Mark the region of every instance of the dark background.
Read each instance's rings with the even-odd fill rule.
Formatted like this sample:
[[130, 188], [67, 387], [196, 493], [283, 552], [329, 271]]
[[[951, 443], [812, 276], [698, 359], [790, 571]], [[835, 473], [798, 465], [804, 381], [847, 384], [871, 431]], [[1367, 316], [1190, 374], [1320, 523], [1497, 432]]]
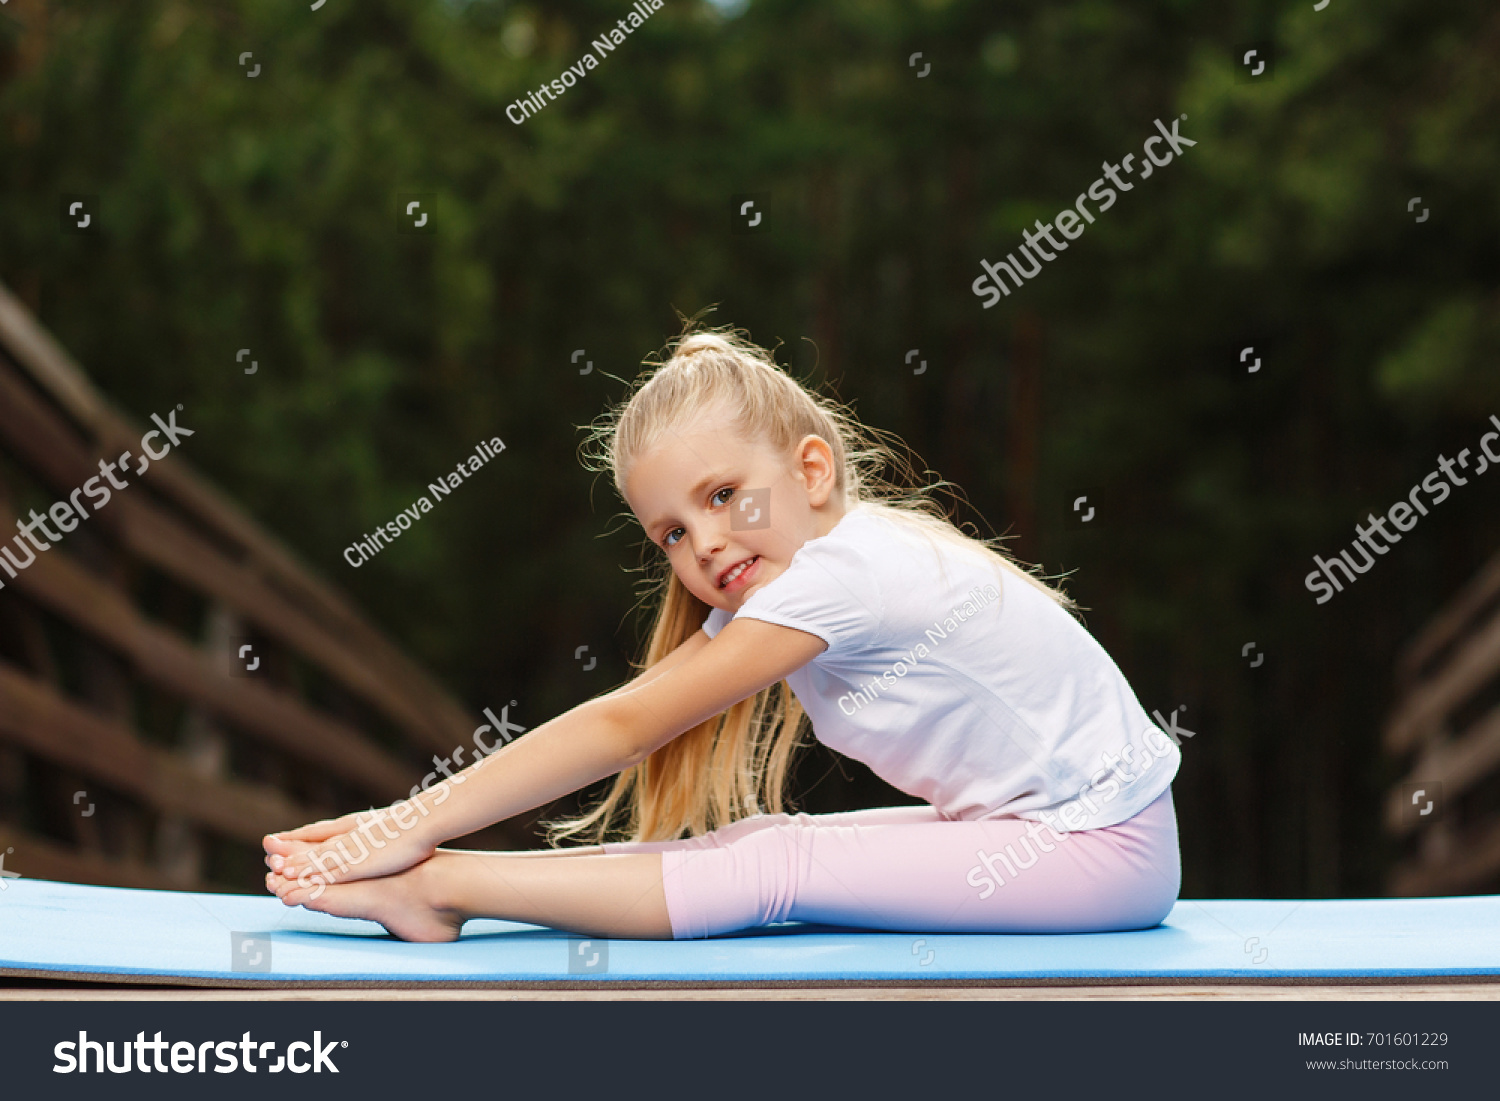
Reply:
[[[743, 327], [797, 375], [828, 386], [968, 495], [956, 515], [1059, 574], [1149, 710], [1185, 707], [1184, 764], [1175, 785], [1187, 897], [1378, 895], [1399, 847], [1382, 832], [1380, 802], [1404, 770], [1379, 749], [1399, 649], [1500, 545], [1494, 476], [1456, 490], [1355, 584], [1320, 607], [1302, 583], [1315, 555], [1337, 555], [1369, 511], [1382, 512], [1500, 414], [1500, 80], [1500, 12], [1488, 0], [1261, 3], [937, 0], [755, 0], [732, 7], [671, 0], [569, 92], [518, 127], [504, 108], [573, 63], [630, 7], [621, 0], [329, 0], [323, 8], [264, 0], [13, 0], [0, 10], [0, 274], [120, 407], [138, 418], [183, 403], [187, 457], [366, 611], [473, 709], [518, 700], [511, 717], [530, 727], [622, 681], [642, 639], [639, 532], [606, 481], [580, 466], [581, 430], [692, 314]], [[982, 258], [997, 259], [1168, 119], [1196, 146], [1124, 195], [1035, 279], [988, 311], [970, 289]], [[430, 482], [495, 434], [508, 449], [368, 565], [351, 570], [342, 549], [416, 500]], [[912, 801], [820, 749], [800, 769], [799, 808], [816, 812]], [[58, 205], [71, 192], [97, 197], [98, 233], [65, 233]], [[431, 233], [401, 231], [397, 196], [420, 193]], [[1236, 63], [1243, 46], [1274, 49], [1270, 74], [1250, 81]], [[763, 224], [737, 232], [730, 207], [739, 195], [758, 197]], [[1086, 527], [1071, 506], [1083, 494], [1097, 515]], [[260, 367], [247, 377], [234, 357], [246, 346]], [[1252, 375], [1237, 356], [1248, 345], [1264, 365]]]

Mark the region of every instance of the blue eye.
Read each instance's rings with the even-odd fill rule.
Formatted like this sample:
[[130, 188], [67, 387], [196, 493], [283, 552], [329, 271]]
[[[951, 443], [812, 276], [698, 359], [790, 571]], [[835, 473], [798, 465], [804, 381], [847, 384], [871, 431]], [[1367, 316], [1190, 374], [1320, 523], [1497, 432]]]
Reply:
[[[676, 545], [677, 539], [673, 538], [684, 530], [679, 526], [667, 532], [662, 539], [662, 547], [669, 549]], [[733, 495], [735, 489], [726, 486], [715, 492], [710, 499], [710, 503], [721, 503], [727, 505], [728, 501], [720, 502], [720, 497], [725, 494]]]

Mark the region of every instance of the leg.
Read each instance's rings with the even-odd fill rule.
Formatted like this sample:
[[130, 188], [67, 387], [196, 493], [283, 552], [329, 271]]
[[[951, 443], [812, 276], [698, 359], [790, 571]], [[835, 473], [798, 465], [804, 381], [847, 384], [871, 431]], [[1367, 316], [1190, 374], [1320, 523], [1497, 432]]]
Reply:
[[661, 852], [713, 850], [773, 826], [939, 821], [936, 810], [924, 805], [820, 815], [762, 815], [746, 818], [701, 837], [662, 842], [620, 843], [555, 850], [490, 853], [440, 848], [429, 860], [396, 875], [327, 886], [320, 892], [270, 872], [266, 885], [286, 903], [333, 914], [377, 921], [400, 939], [425, 942], [455, 940], [468, 918], [485, 917], [527, 922], [596, 936], [671, 939], [674, 935], [662, 881]]
[[763, 829], [797, 823], [808, 826], [899, 824], [942, 821], [940, 814], [929, 804], [878, 808], [818, 815], [777, 813], [750, 816], [698, 837], [666, 841], [634, 842], [608, 842], [592, 850], [613, 854], [675, 851], [718, 848]]
[[622, 938], [670, 939], [672, 935], [662, 884], [660, 856], [653, 854], [570, 854], [554, 858], [471, 852], [454, 854], [448, 865], [450, 904], [466, 917], [490, 917], [526, 922], [588, 935]]
[[1169, 913], [1181, 884], [1176, 825], [1169, 791], [1125, 824], [1057, 836], [1040, 823], [1014, 818], [818, 826], [795, 820], [767, 826], [722, 847], [699, 851], [669, 850], [662, 853], [663, 886], [676, 939], [706, 936], [790, 919], [898, 931], [935, 932], [1099, 932], [1153, 927]]
[[[511, 858], [550, 859], [587, 855], [603, 855], [606, 850], [606, 846], [592, 845], [558, 849], [512, 850], [495, 853], [490, 855], [503, 855]], [[268, 853], [263, 862], [274, 872], [281, 871], [280, 853]], [[316, 847], [316, 843], [302, 842], [283, 842], [289, 852], [299, 852]], [[437, 853], [455, 853], [468, 854], [475, 850], [449, 849], [438, 847]]]
[[325, 886], [321, 893], [270, 872], [266, 884], [286, 903], [341, 916], [375, 920], [400, 939], [426, 942], [455, 940], [468, 919], [486, 917], [545, 925], [572, 932], [604, 937], [671, 939], [672, 933], [661, 881], [661, 856], [653, 854], [615, 855], [568, 855], [485, 853], [440, 849], [433, 857], [397, 875]]

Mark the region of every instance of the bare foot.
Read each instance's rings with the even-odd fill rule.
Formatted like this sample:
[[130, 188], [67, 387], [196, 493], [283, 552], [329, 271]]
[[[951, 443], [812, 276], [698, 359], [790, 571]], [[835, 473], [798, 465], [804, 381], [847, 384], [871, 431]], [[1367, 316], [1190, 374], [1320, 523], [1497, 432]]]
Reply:
[[380, 923], [393, 936], [409, 942], [449, 942], [457, 940], [467, 916], [449, 902], [452, 896], [447, 889], [450, 858], [439, 854], [398, 874], [329, 885], [304, 886], [276, 872], [268, 872], [265, 885], [288, 906], [298, 905], [335, 916], [371, 920]]

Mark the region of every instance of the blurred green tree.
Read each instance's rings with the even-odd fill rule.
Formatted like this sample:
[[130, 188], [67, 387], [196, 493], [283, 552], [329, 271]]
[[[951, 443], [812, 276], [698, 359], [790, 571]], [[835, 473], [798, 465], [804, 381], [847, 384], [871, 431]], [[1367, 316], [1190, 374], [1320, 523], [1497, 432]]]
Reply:
[[[1062, 571], [1148, 709], [1191, 708], [1179, 797], [1188, 896], [1376, 894], [1392, 848], [1379, 839], [1378, 799], [1395, 774], [1377, 739], [1396, 648], [1500, 543], [1491, 483], [1454, 496], [1358, 586], [1320, 608], [1301, 584], [1312, 557], [1343, 547], [1368, 509], [1382, 510], [1500, 407], [1496, 96], [1500, 14], [1481, 0], [1431, 7], [1401, 0], [1322, 10], [1164, 0], [1143, 4], [753, 0], [737, 6], [673, 0], [561, 97], [518, 126], [505, 109], [576, 61], [629, 7], [616, 1], [376, 0], [308, 9], [235, 0], [14, 1], [0, 15], [0, 272], [117, 402], [137, 413], [185, 402], [198, 463], [476, 706], [516, 697], [528, 726], [621, 680], [640, 633], [631, 611], [639, 552], [612, 490], [576, 462], [579, 431], [678, 327], [678, 313], [744, 326], [798, 374], [829, 385], [967, 492], [957, 515], [1014, 534], [1021, 555]], [[970, 289], [981, 259], [1002, 256], [1168, 120], [1198, 144], [1126, 195], [1032, 281], [988, 311]], [[377, 559], [352, 571], [341, 550], [410, 503], [480, 440], [499, 434], [508, 450]], [[832, 779], [827, 753], [808, 760], [809, 810], [899, 798], [858, 767]], [[63, 234], [55, 210], [64, 191], [98, 195], [100, 233]], [[1234, 61], [1244, 43], [1275, 47], [1270, 76], [1248, 81]], [[739, 233], [730, 206], [749, 194], [765, 209], [764, 224]], [[399, 212], [413, 194], [431, 217], [413, 233]], [[572, 655], [583, 644], [606, 657], [588, 674]], [[1086, 494], [1099, 517], [1085, 529], [1071, 504]], [[1252, 641], [1269, 656], [1253, 673], [1241, 650]], [[246, 377], [234, 357], [244, 347], [261, 365]]]

